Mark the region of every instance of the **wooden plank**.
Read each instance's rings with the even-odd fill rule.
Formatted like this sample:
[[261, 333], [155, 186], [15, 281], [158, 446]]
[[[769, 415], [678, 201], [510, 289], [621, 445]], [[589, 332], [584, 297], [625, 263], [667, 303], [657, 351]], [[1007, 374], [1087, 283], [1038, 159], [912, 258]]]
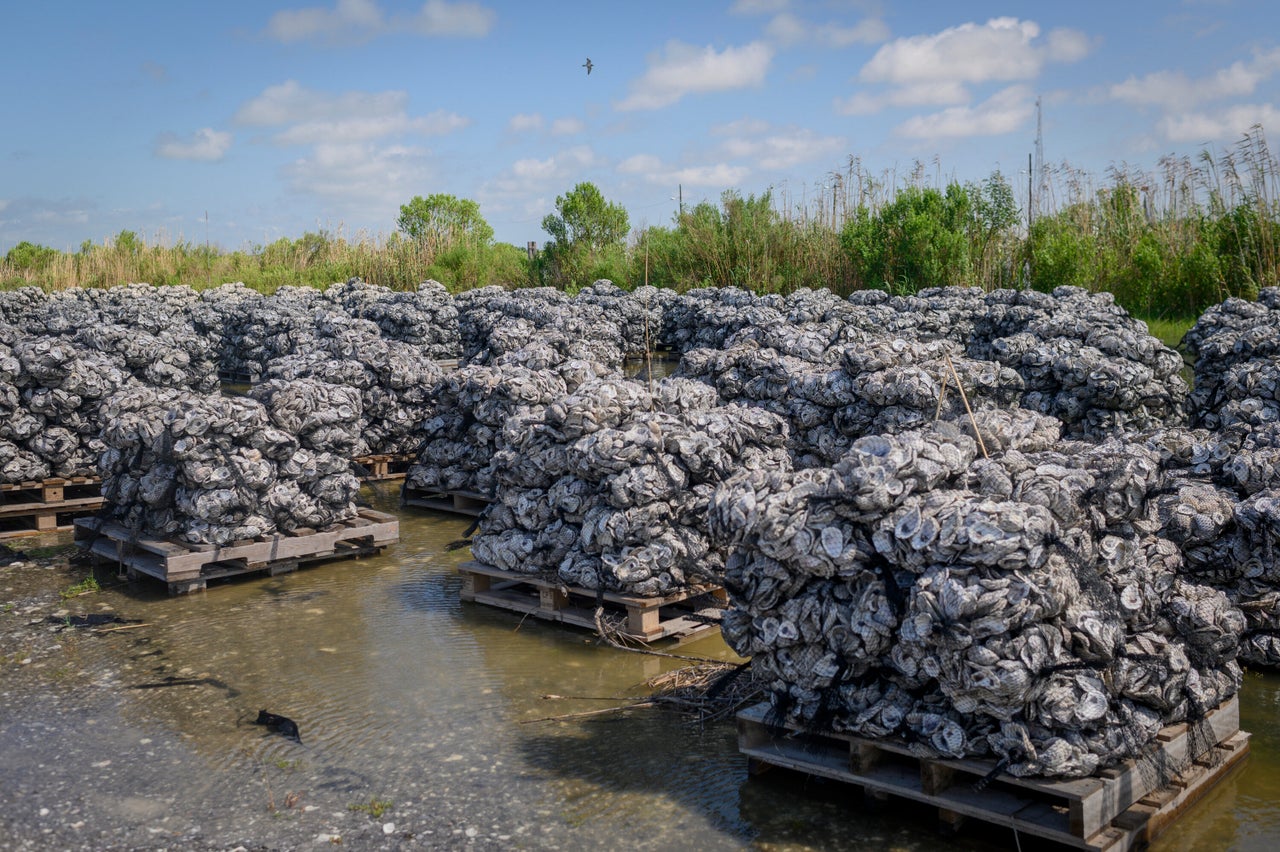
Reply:
[[678, 644], [719, 630], [718, 618], [723, 608], [712, 605], [694, 609], [704, 600], [716, 600], [714, 593], [719, 587], [693, 587], [680, 593], [654, 598], [603, 593], [564, 584], [542, 576], [508, 571], [469, 560], [457, 568], [464, 581], [460, 597], [466, 601], [488, 605], [592, 630], [596, 629], [596, 601], [602, 601], [611, 616], [624, 615], [627, 626], [622, 635], [643, 642], [672, 640]]
[[[1000, 776], [981, 788], [973, 783], [991, 772], [992, 762], [917, 758], [904, 743], [890, 739], [870, 740], [839, 733], [780, 732], [767, 726], [768, 704], [755, 705], [738, 713], [739, 751], [753, 761], [826, 777], [935, 807], [943, 827], [954, 829], [967, 817], [1012, 828], [1021, 833], [1096, 852], [1120, 852], [1152, 838], [1243, 759], [1248, 750], [1248, 733], [1227, 730], [1238, 717], [1238, 701], [1232, 698], [1207, 716], [1200, 728], [1220, 738], [1207, 754], [1165, 778], [1170, 783], [1158, 790], [1149, 789], [1153, 780], [1137, 785], [1135, 765], [1121, 765], [1090, 778], [1065, 781]], [[1171, 750], [1160, 759], [1171, 764], [1178, 753], [1186, 753], [1193, 735], [1186, 725], [1169, 726], [1144, 761]], [[1114, 810], [1104, 823], [1094, 824], [1101, 815]], [[1130, 798], [1124, 802], [1119, 791], [1126, 791]]]
[[292, 536], [280, 533], [257, 540], [223, 547], [203, 546], [139, 535], [117, 523], [93, 518], [76, 520], [76, 544], [95, 555], [170, 583], [171, 592], [177, 583], [189, 582], [201, 576], [225, 576], [262, 570], [286, 565], [371, 552], [399, 539], [398, 521], [393, 515], [361, 507], [356, 518], [304, 536]]

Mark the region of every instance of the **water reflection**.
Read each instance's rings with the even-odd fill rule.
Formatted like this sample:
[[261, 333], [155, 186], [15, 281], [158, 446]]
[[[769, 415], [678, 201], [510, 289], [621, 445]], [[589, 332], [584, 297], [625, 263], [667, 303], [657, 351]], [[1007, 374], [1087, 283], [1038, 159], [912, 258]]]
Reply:
[[[122, 698], [122, 715], [176, 732], [207, 759], [213, 775], [170, 781], [189, 790], [205, 789], [216, 778], [256, 779], [282, 771], [289, 788], [349, 801], [372, 796], [425, 803], [447, 819], [484, 823], [534, 846], [556, 843], [572, 847], [833, 849], [852, 848], [939, 849], [1011, 848], [1015, 841], [1007, 830], [967, 828], [957, 839], [943, 837], [927, 809], [868, 801], [841, 785], [779, 771], [749, 778], [730, 724], [699, 729], [666, 712], [639, 709], [615, 716], [556, 721], [535, 720], [607, 706], [679, 662], [599, 646], [590, 633], [459, 600], [456, 567], [469, 554], [445, 549], [469, 526], [470, 519], [410, 509], [401, 513], [401, 541], [378, 557], [318, 565], [293, 574], [217, 584], [206, 593], [169, 599], [158, 584], [131, 583], [102, 594], [122, 617], [143, 619], [150, 626], [119, 637], [129, 661], [112, 686]], [[1243, 725], [1254, 733], [1253, 754], [1244, 767], [1197, 806], [1153, 849], [1262, 848], [1280, 834], [1280, 735], [1270, 728], [1280, 704], [1280, 677], [1250, 675], [1242, 699]], [[301, 743], [272, 734], [251, 722], [262, 708], [296, 720]], [[681, 648], [681, 653], [727, 659], [731, 652], [714, 636]], [[399, 512], [396, 488], [383, 484], [363, 495], [377, 508]]]

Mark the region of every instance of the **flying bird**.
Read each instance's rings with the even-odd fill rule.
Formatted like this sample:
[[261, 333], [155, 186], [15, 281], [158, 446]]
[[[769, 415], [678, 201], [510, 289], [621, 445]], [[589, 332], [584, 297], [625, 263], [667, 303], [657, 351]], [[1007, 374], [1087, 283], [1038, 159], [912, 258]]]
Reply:
[[593, 67], [593, 63], [588, 56], [582, 67], [584, 67], [587, 69], [587, 73], [589, 76]]

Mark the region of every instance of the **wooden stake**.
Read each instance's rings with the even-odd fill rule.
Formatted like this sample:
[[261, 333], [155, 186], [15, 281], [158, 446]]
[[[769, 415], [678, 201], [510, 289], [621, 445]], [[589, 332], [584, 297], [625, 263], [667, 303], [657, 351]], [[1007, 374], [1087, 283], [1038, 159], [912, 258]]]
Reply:
[[989, 456], [965, 392], [959, 378], [949, 353], [945, 353], [945, 357], [954, 379], [968, 415], [979, 446], [982, 452], [984, 458], [989, 458]]

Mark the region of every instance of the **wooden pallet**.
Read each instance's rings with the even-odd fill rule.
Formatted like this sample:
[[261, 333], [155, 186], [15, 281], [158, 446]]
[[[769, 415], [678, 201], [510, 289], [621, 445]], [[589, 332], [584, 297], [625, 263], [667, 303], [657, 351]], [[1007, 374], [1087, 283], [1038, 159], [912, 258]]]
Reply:
[[117, 523], [96, 518], [82, 518], [75, 522], [76, 544], [100, 560], [117, 563], [126, 568], [130, 576], [147, 575], [166, 582], [172, 595], [205, 589], [208, 581], [264, 571], [272, 575], [291, 572], [305, 563], [372, 554], [399, 540], [399, 521], [391, 514], [360, 507], [357, 517], [319, 530], [301, 529], [220, 547], [194, 544], [173, 540], [134, 536], [132, 531]]
[[[941, 827], [956, 829], [966, 817], [1011, 828], [1019, 835], [1036, 837], [1092, 852], [1122, 852], [1148, 843], [1248, 755], [1250, 734], [1239, 730], [1239, 700], [1234, 697], [1209, 714], [1193, 736], [1186, 723], [1163, 728], [1143, 761], [1129, 760], [1084, 779], [1062, 780], [1015, 777], [1005, 774], [975, 788], [995, 767], [991, 761], [916, 758], [904, 742], [894, 739], [871, 740], [845, 734], [779, 731], [767, 723], [769, 704], [761, 703], [738, 714], [739, 751], [749, 757], [752, 771], [778, 766], [859, 786], [872, 798], [898, 797], [936, 807]], [[1208, 749], [1194, 754], [1193, 745]]]
[[262, 380], [262, 374], [252, 371], [241, 371], [219, 370], [217, 374], [220, 382], [225, 384], [242, 385], [250, 385], [258, 383]]
[[[462, 600], [485, 604], [550, 620], [596, 630], [597, 591], [575, 586], [567, 586], [557, 580], [507, 571], [475, 561], [467, 561], [457, 568], [464, 581], [460, 596]], [[681, 644], [718, 632], [720, 616], [728, 601], [727, 592], [719, 586], [701, 585], [662, 597], [645, 597], [606, 592], [601, 596], [606, 612], [614, 619], [625, 615], [625, 627], [620, 632], [627, 638], [646, 643], [669, 639]]]
[[459, 358], [450, 358], [448, 359], [437, 359], [433, 362], [438, 366], [445, 370], [453, 370], [458, 368], [459, 364]]
[[100, 477], [80, 476], [0, 485], [0, 540], [23, 536], [70, 530], [75, 517], [91, 513], [99, 509], [103, 503]]
[[406, 485], [401, 491], [401, 506], [424, 508], [476, 517], [493, 501], [483, 495], [475, 492], [442, 492], [419, 489]]
[[362, 474], [357, 473], [358, 478], [363, 482], [394, 480], [401, 480], [406, 477], [409, 467], [416, 462], [416, 455], [404, 453], [402, 454], [378, 454], [356, 457], [353, 462], [367, 473]]

